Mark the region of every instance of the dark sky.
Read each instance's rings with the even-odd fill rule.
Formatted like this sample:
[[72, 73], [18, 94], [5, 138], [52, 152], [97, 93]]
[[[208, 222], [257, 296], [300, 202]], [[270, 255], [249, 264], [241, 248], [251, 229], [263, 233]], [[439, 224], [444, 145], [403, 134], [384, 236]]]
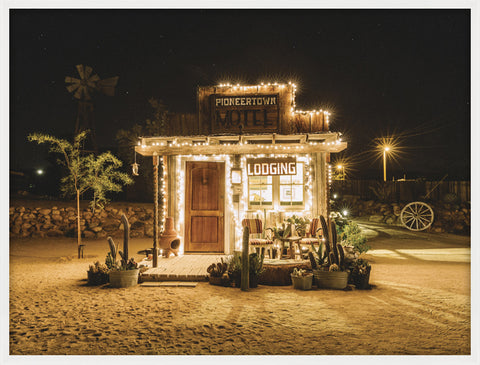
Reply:
[[64, 137], [73, 132], [78, 105], [65, 88], [64, 76], [77, 76], [75, 64], [89, 64], [101, 78], [120, 76], [116, 97], [98, 97], [95, 111], [97, 139], [102, 147], [115, 148], [115, 131], [144, 120], [151, 111], [146, 100], [152, 96], [162, 99], [172, 111], [194, 112], [196, 85], [213, 85], [223, 82], [255, 84], [263, 81], [296, 82], [299, 88], [297, 103], [298, 109], [325, 108], [333, 112], [331, 130], [343, 132], [349, 144], [346, 154], [354, 161], [356, 177], [382, 177], [380, 161], [373, 162], [372, 153], [374, 139], [393, 133], [405, 136], [400, 142], [404, 152], [390, 167], [397, 176], [439, 178], [448, 173], [450, 179], [470, 179], [470, 10], [460, 10], [148, 10], [20, 10], [10, 9], [10, 82], [11, 88], [10, 169], [19, 170], [47, 166], [42, 148], [25, 141], [27, 134], [36, 131]]

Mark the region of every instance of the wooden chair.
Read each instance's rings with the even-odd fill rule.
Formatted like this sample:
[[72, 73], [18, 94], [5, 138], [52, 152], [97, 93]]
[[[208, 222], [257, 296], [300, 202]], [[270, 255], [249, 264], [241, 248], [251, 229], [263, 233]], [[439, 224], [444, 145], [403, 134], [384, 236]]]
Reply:
[[[272, 258], [272, 249], [274, 243], [272, 239], [268, 238], [259, 238], [257, 237], [263, 233], [263, 225], [262, 220], [258, 219], [242, 219], [242, 226], [249, 228], [249, 252], [253, 248], [258, 254], [260, 250], [263, 255], [267, 249], [269, 252], [269, 257]], [[252, 235], [256, 235], [253, 238]]]
[[311, 250], [312, 244], [315, 245], [319, 246], [322, 239], [318, 232], [322, 230], [321, 223], [319, 218], [313, 218], [310, 224], [310, 226], [306, 237], [301, 238], [298, 242], [298, 248], [301, 255], [302, 251], [303, 246], [304, 247], [308, 247], [308, 250]]

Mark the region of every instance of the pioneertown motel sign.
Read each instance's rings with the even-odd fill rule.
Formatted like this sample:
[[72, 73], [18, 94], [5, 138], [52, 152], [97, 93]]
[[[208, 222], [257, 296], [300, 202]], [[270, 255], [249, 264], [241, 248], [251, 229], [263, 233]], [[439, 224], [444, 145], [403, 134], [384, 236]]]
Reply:
[[296, 157], [287, 157], [285, 158], [275, 158], [253, 159], [247, 159], [247, 176], [260, 176], [283, 175], [296, 175]]

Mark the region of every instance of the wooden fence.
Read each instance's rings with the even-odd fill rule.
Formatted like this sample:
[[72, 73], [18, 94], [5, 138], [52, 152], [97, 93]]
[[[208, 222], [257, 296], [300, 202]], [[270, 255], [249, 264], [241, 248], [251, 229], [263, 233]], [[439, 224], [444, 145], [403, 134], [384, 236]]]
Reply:
[[406, 202], [419, 200], [440, 201], [449, 200], [460, 202], [470, 202], [471, 198], [471, 192], [470, 181], [393, 181], [381, 182], [377, 180], [337, 180], [332, 182], [332, 193], [337, 193], [343, 195], [352, 195], [357, 196], [363, 200], [379, 200], [391, 202]]

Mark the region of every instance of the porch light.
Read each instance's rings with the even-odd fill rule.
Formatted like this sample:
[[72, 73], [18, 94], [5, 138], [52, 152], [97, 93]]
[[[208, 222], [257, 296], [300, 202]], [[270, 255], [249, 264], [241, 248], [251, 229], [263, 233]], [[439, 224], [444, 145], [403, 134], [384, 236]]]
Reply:
[[242, 170], [238, 168], [232, 168], [231, 171], [231, 183], [234, 184], [242, 184]]

